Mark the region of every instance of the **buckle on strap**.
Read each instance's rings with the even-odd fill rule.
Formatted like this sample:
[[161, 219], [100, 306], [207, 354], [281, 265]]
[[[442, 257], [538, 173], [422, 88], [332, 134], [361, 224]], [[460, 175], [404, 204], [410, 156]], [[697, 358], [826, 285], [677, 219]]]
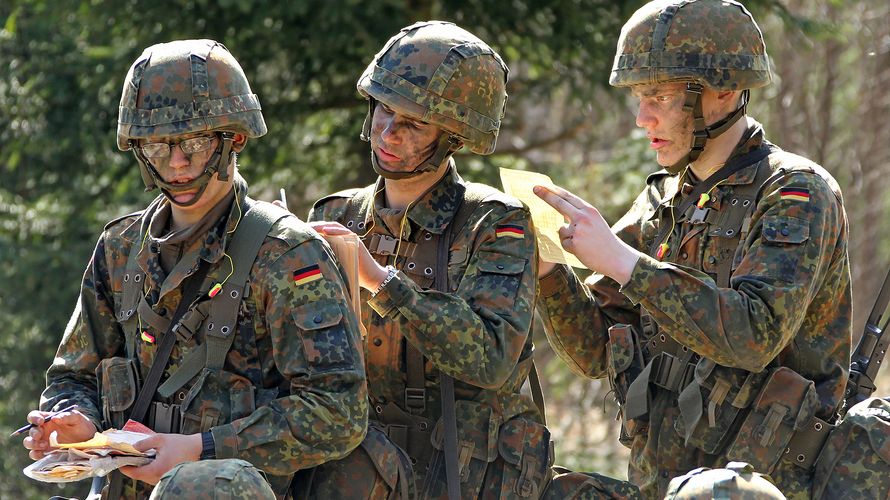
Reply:
[[150, 404], [149, 411], [148, 426], [156, 432], [161, 433], [180, 433], [182, 417], [179, 404], [170, 404], [155, 401]]
[[374, 233], [371, 238], [370, 244], [368, 248], [371, 253], [387, 256], [391, 255], [395, 255], [398, 244], [398, 240], [393, 237], [378, 233]]
[[426, 388], [409, 388], [411, 387], [405, 389], [405, 407], [411, 412], [416, 412], [423, 413], [425, 410], [425, 404]]
[[653, 361], [654, 366], [650, 376], [650, 382], [660, 387], [670, 391], [676, 391], [685, 386], [692, 378], [696, 364], [690, 361], [694, 356], [688, 358], [685, 356], [682, 358], [666, 352], [661, 352]]

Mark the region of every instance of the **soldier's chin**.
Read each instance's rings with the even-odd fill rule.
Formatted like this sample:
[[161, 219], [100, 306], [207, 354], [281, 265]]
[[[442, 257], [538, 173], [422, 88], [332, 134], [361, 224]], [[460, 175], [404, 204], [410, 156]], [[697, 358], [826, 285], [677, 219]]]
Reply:
[[168, 196], [171, 200], [177, 204], [181, 205], [185, 205], [195, 202], [199, 194], [198, 190], [188, 190], [186, 191], [172, 191], [168, 192]]

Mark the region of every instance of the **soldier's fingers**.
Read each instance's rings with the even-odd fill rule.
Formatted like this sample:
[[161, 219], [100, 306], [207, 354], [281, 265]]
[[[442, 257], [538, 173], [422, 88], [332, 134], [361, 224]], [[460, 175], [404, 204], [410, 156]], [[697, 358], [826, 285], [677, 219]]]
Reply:
[[143, 452], [153, 448], [158, 448], [162, 438], [158, 435], [153, 435], [137, 442], [133, 445], [138, 451]]
[[28, 422], [35, 425], [39, 425], [43, 424], [45, 418], [46, 412], [41, 411], [37, 410], [33, 410], [28, 414], [26, 418]]
[[29, 451], [29, 457], [33, 460], [38, 460], [42, 458], [44, 458], [45, 454], [44, 452], [36, 450], [33, 450]]
[[344, 235], [349, 234], [352, 232], [337, 222], [323, 221], [315, 222], [309, 224], [316, 231], [323, 234], [332, 235]]
[[539, 186], [535, 186], [533, 190], [535, 194], [549, 205], [555, 209], [570, 222], [577, 216], [579, 212], [578, 208], [573, 205], [554, 190], [555, 186], [549, 187]]
[[593, 207], [588, 202], [569, 191], [559, 186], [553, 185], [549, 189], [562, 198], [577, 209], [582, 210], [588, 209]]

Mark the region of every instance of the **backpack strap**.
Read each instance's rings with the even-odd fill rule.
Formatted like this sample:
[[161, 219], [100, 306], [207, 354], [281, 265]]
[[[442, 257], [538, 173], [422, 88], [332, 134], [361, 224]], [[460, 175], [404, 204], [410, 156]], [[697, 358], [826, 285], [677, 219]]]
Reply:
[[170, 397], [205, 368], [216, 370], [222, 369], [227, 354], [234, 340], [237, 320], [242, 298], [248, 295], [249, 289], [248, 276], [261, 246], [273, 225], [280, 220], [293, 214], [270, 203], [252, 200], [248, 198], [246, 211], [226, 249], [233, 266], [231, 277], [210, 289], [217, 289], [210, 302], [209, 315], [205, 318], [198, 318], [195, 330], [202, 321], [205, 342], [191, 351], [185, 358], [179, 368], [159, 387], [158, 394], [165, 398]]

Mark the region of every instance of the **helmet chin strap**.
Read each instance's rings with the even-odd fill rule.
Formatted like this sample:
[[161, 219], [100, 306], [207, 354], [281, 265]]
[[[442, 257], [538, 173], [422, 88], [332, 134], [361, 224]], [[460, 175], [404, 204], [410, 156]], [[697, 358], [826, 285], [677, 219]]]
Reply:
[[702, 109], [702, 98], [703, 86], [697, 83], [689, 82], [686, 89], [686, 97], [683, 108], [685, 112], [692, 112], [693, 122], [693, 134], [690, 152], [672, 165], [665, 167], [670, 174], [677, 175], [689, 164], [697, 160], [705, 148], [707, 140], [715, 138], [724, 133], [742, 117], [746, 114], [746, 109], [750, 94], [749, 89], [744, 89], [741, 98], [742, 103], [737, 109], [721, 120], [711, 125], [706, 125]]
[[[415, 177], [424, 173], [438, 170], [448, 157], [461, 148], [463, 144], [459, 137], [446, 132], [442, 134], [430, 156], [409, 172], [392, 172], [384, 169], [379, 163], [377, 157], [372, 148], [370, 154], [372, 167], [377, 174], [387, 179], [397, 180]], [[370, 96], [369, 101], [369, 109], [365, 119], [360, 137], [362, 141], [370, 142], [370, 132], [373, 115], [377, 100]]]
[[[219, 181], [225, 181], [229, 180], [228, 167], [233, 161], [236, 153], [232, 149], [234, 134], [230, 132], [222, 132], [220, 142], [212, 155], [208, 160], [201, 175], [184, 184], [174, 184], [164, 181], [157, 171], [135, 142], [131, 140], [131, 147], [140, 166], [140, 173], [148, 192], [160, 186], [161, 191], [170, 202], [182, 207], [187, 207], [196, 203], [201, 197], [213, 175], [217, 174]], [[197, 187], [198, 191], [190, 201], [185, 203], [177, 202], [174, 197], [176, 192], [189, 190]], [[224, 157], [226, 161], [224, 165], [222, 161]], [[169, 156], [166, 161], [169, 162]]]

